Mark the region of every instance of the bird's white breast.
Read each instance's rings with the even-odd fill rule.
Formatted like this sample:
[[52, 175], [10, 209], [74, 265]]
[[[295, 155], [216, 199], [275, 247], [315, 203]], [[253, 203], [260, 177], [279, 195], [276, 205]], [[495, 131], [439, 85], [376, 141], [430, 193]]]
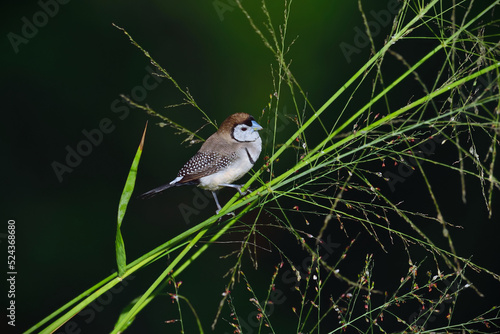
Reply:
[[229, 166], [213, 174], [199, 178], [200, 187], [207, 190], [214, 191], [221, 188], [220, 184], [230, 184], [239, 179], [243, 176], [251, 169], [261, 153], [262, 143], [260, 136], [255, 141], [243, 144], [235, 153], [236, 157]]

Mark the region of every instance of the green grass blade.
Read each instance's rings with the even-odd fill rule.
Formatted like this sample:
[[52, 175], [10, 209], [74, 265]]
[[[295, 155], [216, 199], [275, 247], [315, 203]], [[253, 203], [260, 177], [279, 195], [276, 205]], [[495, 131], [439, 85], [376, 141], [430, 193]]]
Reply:
[[125, 271], [126, 265], [126, 254], [125, 247], [122, 235], [120, 229], [120, 227], [117, 227], [116, 238], [115, 243], [116, 255], [116, 259], [118, 271], [118, 276], [122, 277]]
[[[129, 312], [137, 302], [140, 298], [141, 297], [137, 297], [124, 308], [120, 314], [119, 318], [118, 318], [116, 323], [115, 326], [123, 320], [123, 318], [127, 316]], [[135, 319], [135, 315], [129, 319], [122, 327], [122, 332], [126, 329], [132, 324]], [[137, 311], [136, 314], [151, 301], [153, 300], [154, 296], [150, 296], [141, 306]]]
[[28, 334], [33, 333], [54, 318], [76, 303], [88, 296], [94, 292], [98, 289], [102, 287], [117, 276], [112, 274], [90, 288], [85, 291], [75, 298], [61, 307], [23, 333]]
[[[43, 334], [53, 333], [65, 323], [70, 319], [81, 311], [100, 296], [101, 296], [103, 292], [107, 291], [122, 281], [122, 278], [116, 277], [108, 282], [103, 286], [99, 289], [93, 293], [89, 295], [81, 302], [65, 314], [56, 320], [43, 330], [38, 333]], [[25, 333], [31, 333], [33, 330], [33, 328]], [[40, 324], [35, 325], [40, 327]], [[97, 284], [100, 285], [101, 283]]]
[[147, 128], [147, 124], [146, 124], [140, 144], [138, 148], [129, 172], [119, 203], [117, 225], [116, 239], [115, 243], [116, 251], [116, 258], [118, 270], [118, 274], [121, 278], [125, 272], [126, 268], [126, 256], [125, 247], [123, 239], [121, 232], [121, 226], [127, 207], [129, 201], [132, 195], [134, 189], [137, 173], [139, 162], [142, 154], [144, 143], [145, 136]]
[[130, 323], [135, 316], [144, 306], [148, 304], [153, 293], [158, 286], [166, 279], [168, 279], [168, 277], [177, 265], [184, 257], [197, 243], [203, 236], [208, 230], [208, 227], [199, 232], [181, 252], [167, 267], [163, 272], [147, 290], [139, 299], [133, 306], [125, 315], [121, 316], [116, 326], [111, 333], [116, 334], [121, 333], [124, 329], [130, 325]]

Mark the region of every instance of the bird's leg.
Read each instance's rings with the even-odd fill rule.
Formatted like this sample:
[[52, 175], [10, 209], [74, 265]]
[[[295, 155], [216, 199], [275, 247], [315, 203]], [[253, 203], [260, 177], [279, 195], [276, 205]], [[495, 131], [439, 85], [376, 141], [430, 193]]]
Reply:
[[[216, 210], [216, 214], [220, 213], [221, 207], [220, 205], [215, 191], [212, 191], [212, 194], [214, 198], [218, 209]], [[226, 215], [230, 215], [235, 216], [234, 212], [230, 212]]]
[[221, 206], [220, 205], [216, 194], [215, 191], [212, 191], [212, 194], [216, 203], [218, 209], [216, 210], [216, 214], [218, 214], [220, 212], [221, 208]]
[[248, 193], [248, 190], [244, 192], [242, 192], [242, 190], [240, 189], [242, 189], [244, 185], [227, 184], [220, 184], [220, 186], [230, 187], [233, 188], [237, 189], [240, 195], [243, 196]]

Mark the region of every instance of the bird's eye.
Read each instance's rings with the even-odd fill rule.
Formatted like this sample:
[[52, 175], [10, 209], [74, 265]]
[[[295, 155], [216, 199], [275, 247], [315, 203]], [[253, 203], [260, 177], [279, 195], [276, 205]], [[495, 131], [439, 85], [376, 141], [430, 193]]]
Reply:
[[246, 127], [243, 127], [242, 126], [241, 131], [245, 131], [249, 128]]

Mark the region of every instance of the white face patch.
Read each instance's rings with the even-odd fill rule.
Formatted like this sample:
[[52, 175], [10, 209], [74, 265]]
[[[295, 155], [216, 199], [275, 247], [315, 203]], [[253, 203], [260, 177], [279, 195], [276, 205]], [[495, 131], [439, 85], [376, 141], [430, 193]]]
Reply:
[[259, 138], [259, 134], [257, 129], [256, 131], [252, 126], [249, 126], [245, 124], [238, 124], [233, 130], [233, 138], [239, 142], [253, 142]]

